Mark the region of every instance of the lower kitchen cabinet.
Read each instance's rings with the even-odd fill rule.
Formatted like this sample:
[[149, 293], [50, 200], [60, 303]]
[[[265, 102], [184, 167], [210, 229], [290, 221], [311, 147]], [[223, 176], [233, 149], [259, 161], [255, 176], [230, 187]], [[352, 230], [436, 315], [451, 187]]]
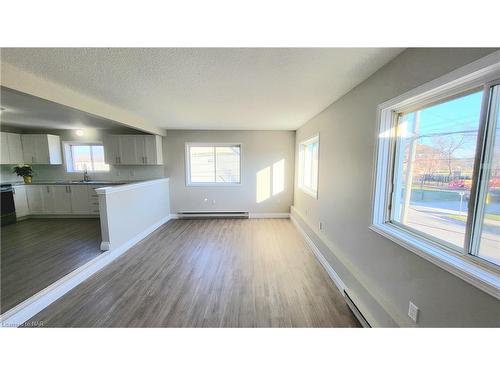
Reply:
[[26, 187], [23, 185], [18, 185], [13, 187], [14, 191], [14, 201], [16, 212], [17, 219], [18, 218], [19, 218], [29, 215], [30, 211], [29, 210], [27, 196], [26, 191]]
[[72, 213], [72, 200], [70, 186], [55, 185], [49, 187], [52, 193], [53, 201], [53, 213], [57, 214], [61, 214]]
[[75, 185], [77, 186], [70, 186], [71, 192], [71, 201], [72, 213], [77, 214], [92, 214], [89, 199], [89, 194], [90, 186]]
[[29, 214], [38, 215], [92, 215], [96, 216], [99, 215], [99, 209], [97, 197], [95, 190], [96, 186], [82, 185], [25, 185], [28, 210]]

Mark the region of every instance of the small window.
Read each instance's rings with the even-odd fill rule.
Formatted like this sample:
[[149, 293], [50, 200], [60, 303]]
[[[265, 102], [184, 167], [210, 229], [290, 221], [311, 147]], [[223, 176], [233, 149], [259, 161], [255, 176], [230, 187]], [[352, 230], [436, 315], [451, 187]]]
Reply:
[[299, 144], [299, 171], [298, 180], [299, 188], [308, 194], [316, 198], [317, 198], [318, 182], [318, 171], [319, 149], [319, 136], [317, 135]]
[[83, 172], [85, 169], [90, 172], [102, 172], [109, 171], [109, 165], [104, 162], [104, 149], [102, 144], [90, 143], [65, 143], [64, 147], [67, 171], [70, 172]]
[[186, 144], [186, 179], [187, 185], [197, 185], [201, 186], [208, 185], [241, 185], [241, 144], [192, 144]]

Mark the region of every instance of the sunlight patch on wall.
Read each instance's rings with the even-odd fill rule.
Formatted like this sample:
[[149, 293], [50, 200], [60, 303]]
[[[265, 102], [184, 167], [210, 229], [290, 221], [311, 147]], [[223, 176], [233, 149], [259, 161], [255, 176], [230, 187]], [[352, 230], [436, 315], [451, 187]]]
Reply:
[[285, 183], [284, 179], [285, 171], [285, 162], [283, 158], [279, 161], [274, 163], [273, 166], [272, 175], [273, 173], [272, 180], [273, 184], [272, 185], [272, 194], [275, 195], [280, 193], [285, 190], [284, 189]]
[[256, 191], [256, 203], [260, 203], [266, 200], [270, 197], [271, 193], [271, 167], [266, 167], [257, 172]]

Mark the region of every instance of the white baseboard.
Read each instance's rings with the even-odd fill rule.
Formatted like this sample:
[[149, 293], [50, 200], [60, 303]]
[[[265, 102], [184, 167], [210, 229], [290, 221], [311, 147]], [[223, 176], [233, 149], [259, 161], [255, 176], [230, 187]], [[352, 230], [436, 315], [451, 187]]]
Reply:
[[109, 264], [128, 250], [134, 245], [171, 219], [171, 216], [167, 216], [149, 227], [125, 243], [113, 250], [105, 252], [47, 287], [21, 303], [17, 305], [0, 316], [0, 326], [5, 327], [18, 327], [61, 297], [94, 274]]
[[252, 219], [266, 219], [277, 218], [281, 218], [285, 219], [290, 218], [290, 214], [288, 213], [249, 213], [249, 218]]
[[[291, 217], [289, 213], [249, 213], [249, 218], [252, 219], [271, 218], [287, 218]], [[173, 219], [178, 219], [180, 215], [176, 214], [170, 214], [170, 218]]]
[[303, 229], [294, 217], [290, 216], [291, 220], [305, 240], [311, 250], [318, 260], [341, 293], [344, 295], [344, 290], [347, 290], [346, 286], [343, 282], [340, 277], [331, 266], [315, 244], [309, 236]]

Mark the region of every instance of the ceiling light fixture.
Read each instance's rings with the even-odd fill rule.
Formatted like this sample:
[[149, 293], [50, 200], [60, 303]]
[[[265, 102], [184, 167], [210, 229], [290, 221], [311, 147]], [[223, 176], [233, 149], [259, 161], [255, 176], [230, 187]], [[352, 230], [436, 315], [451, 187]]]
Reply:
[[81, 129], [79, 129], [75, 131], [76, 135], [80, 137], [84, 135], [84, 131]]

